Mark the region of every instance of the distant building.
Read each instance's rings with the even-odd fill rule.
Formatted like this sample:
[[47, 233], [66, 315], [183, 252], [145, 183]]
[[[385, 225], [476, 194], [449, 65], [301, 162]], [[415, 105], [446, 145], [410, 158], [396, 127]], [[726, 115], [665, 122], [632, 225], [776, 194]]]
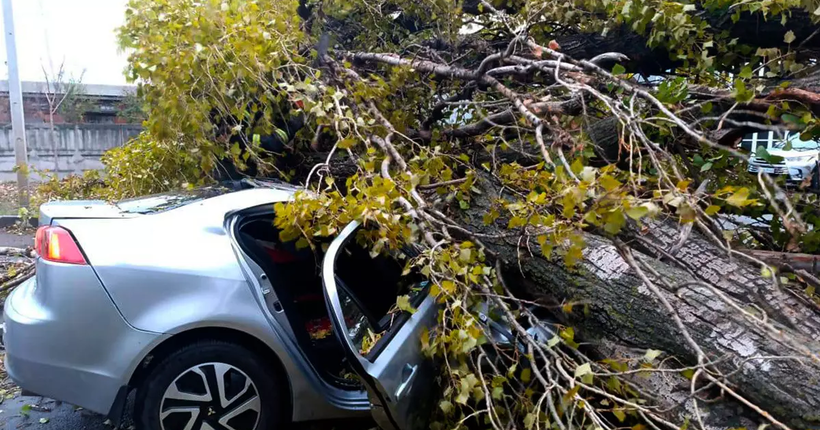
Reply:
[[[137, 87], [131, 86], [101, 85], [82, 84], [83, 92], [80, 96], [86, 101], [82, 104], [82, 112], [78, 115], [79, 119], [69, 121], [59, 112], [54, 115], [54, 124], [79, 123], [102, 124], [120, 124], [139, 123], [140, 121], [127, 114], [128, 108], [127, 104], [131, 101], [128, 96], [135, 93]], [[49, 104], [46, 97], [48, 85], [44, 82], [22, 82], [24, 111], [26, 124], [48, 123]], [[0, 80], [0, 125], [11, 123], [9, 108], [8, 81]]]

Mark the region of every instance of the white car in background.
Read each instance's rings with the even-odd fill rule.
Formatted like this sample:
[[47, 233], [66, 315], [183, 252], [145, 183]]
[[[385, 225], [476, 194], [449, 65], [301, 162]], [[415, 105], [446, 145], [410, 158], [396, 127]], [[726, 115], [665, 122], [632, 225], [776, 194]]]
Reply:
[[802, 140], [799, 133], [789, 133], [785, 139], [775, 145], [767, 151], [770, 156], [777, 157], [779, 161], [773, 163], [755, 154], [751, 156], [748, 169], [751, 173], [763, 172], [772, 175], [780, 175], [787, 176], [787, 182], [798, 185], [810, 179], [810, 188], [816, 191], [820, 191], [820, 176], [818, 170], [820, 155], [820, 141], [814, 140]]

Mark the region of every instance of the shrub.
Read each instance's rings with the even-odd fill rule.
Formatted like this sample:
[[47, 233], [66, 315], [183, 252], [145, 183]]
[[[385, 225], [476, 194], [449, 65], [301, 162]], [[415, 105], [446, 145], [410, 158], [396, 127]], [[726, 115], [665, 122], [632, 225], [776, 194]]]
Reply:
[[105, 184], [107, 199], [118, 199], [156, 193], [202, 183], [207, 180], [200, 165], [200, 157], [193, 151], [188, 151], [179, 143], [150, 140], [145, 132], [123, 146], [109, 150], [102, 156], [102, 161], [105, 166]]
[[61, 179], [54, 173], [46, 171], [36, 172], [45, 179], [34, 189], [31, 201], [31, 207], [36, 210], [42, 204], [53, 200], [90, 199], [117, 200], [130, 197], [156, 193], [203, 184], [208, 181], [208, 177], [202, 174], [199, 155], [184, 150], [181, 144], [166, 142], [158, 142], [147, 138], [147, 134], [143, 133], [121, 147], [109, 150], [103, 156], [104, 171], [89, 170], [80, 175], [73, 174]]

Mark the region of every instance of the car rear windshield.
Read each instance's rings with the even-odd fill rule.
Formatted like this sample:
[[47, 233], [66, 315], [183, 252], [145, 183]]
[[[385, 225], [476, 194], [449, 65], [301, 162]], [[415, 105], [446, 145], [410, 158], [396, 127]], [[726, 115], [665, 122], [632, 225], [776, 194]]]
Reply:
[[116, 203], [117, 207], [124, 213], [149, 214], [159, 213], [184, 206], [188, 204], [228, 193], [234, 190], [224, 186], [211, 186], [188, 190], [183, 190], [164, 193], [123, 200]]

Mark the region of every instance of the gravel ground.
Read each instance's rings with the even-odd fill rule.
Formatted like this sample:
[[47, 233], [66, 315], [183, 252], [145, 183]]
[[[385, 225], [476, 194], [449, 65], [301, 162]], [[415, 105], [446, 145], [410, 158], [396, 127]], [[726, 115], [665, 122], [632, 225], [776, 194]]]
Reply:
[[17, 215], [19, 207], [17, 192], [17, 187], [15, 182], [0, 182], [0, 215]]

